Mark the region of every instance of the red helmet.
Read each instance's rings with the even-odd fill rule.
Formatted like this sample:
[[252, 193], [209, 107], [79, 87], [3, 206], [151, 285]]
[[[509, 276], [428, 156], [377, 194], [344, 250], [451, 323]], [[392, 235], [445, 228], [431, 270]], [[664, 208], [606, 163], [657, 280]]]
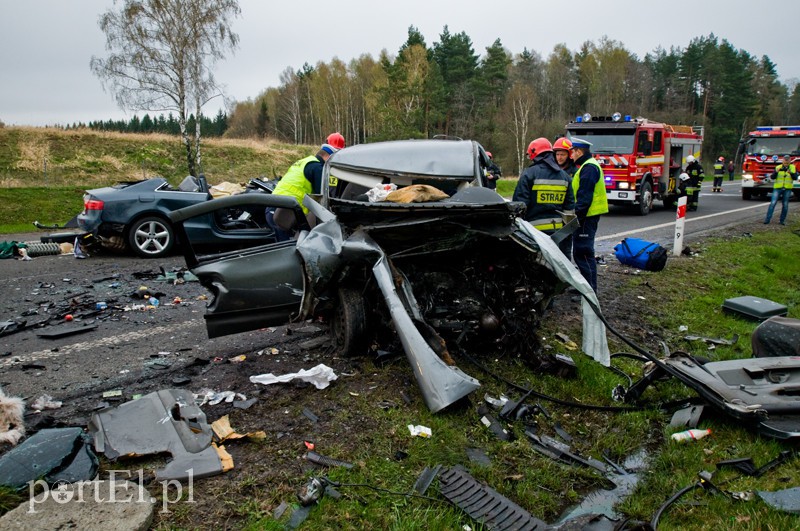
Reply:
[[553, 145], [553, 151], [559, 150], [570, 151], [572, 150], [572, 142], [565, 137], [561, 137], [556, 140]]
[[486, 155], [491, 159], [493, 158], [492, 153], [489, 151], [485, 151]]
[[538, 155], [545, 152], [553, 150], [552, 144], [545, 137], [541, 137], [532, 141], [529, 145], [527, 151], [528, 156], [532, 160]]
[[718, 160], [719, 162], [723, 162], [725, 160], [724, 157], [720, 156]]
[[326, 139], [326, 143], [329, 144], [337, 149], [343, 149], [345, 146], [345, 138], [339, 132], [335, 132], [330, 134]]

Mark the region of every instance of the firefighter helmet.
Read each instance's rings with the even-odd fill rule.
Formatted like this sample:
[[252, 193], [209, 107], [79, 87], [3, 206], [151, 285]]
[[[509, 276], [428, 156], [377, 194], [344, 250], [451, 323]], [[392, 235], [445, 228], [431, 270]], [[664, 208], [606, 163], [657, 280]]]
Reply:
[[686, 181], [690, 179], [689, 175], [685, 172], [684, 172], [679, 175], [679, 179], [682, 181]]
[[570, 151], [572, 150], [572, 142], [565, 137], [561, 137], [556, 140], [553, 145], [553, 151], [559, 150]]
[[326, 144], [330, 145], [337, 149], [343, 149], [345, 146], [345, 140], [343, 136], [338, 132], [334, 132], [329, 135], [326, 140]]
[[492, 159], [493, 157], [491, 152], [489, 151], [485, 151], [485, 152], [488, 157], [488, 158]]
[[695, 162], [696, 158], [692, 155], [688, 155], [686, 158], [686, 163], [689, 164]]
[[545, 137], [541, 137], [532, 141], [529, 145], [527, 151], [528, 156], [532, 160], [538, 155], [545, 152], [553, 150], [552, 144]]
[[725, 160], [723, 156], [720, 156], [718, 159], [719, 162], [724, 162], [724, 160]]

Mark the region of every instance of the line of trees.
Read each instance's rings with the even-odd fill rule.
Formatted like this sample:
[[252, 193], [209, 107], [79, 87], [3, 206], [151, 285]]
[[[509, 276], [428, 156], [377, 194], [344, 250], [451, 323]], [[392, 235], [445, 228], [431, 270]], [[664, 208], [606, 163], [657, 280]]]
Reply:
[[376, 59], [367, 53], [346, 64], [338, 59], [283, 71], [279, 87], [270, 87], [254, 99], [237, 103], [229, 109], [226, 136], [237, 137], [269, 136], [293, 143], [317, 144], [331, 131], [342, 131], [349, 144], [401, 138], [425, 138], [441, 134], [480, 140], [508, 170], [522, 171], [526, 144], [537, 136], [559, 136], [567, 122], [579, 114], [608, 115], [616, 111], [675, 124], [705, 125], [705, 154], [733, 156], [741, 134], [756, 125], [800, 123], [800, 89], [795, 81], [781, 83], [774, 64], [767, 56], [757, 58], [712, 34], [694, 39], [684, 48], [657, 49], [640, 59], [618, 42], [604, 37], [597, 42], [586, 41], [576, 52], [559, 43], [546, 58], [534, 51], [508, 52], [498, 38], [481, 56], [475, 53], [470, 37], [464, 32], [454, 34], [445, 26], [436, 43], [429, 47], [417, 27], [411, 26], [406, 41], [393, 57], [385, 51]]
[[[97, 131], [110, 131], [126, 133], [162, 133], [172, 135], [180, 135], [181, 131], [179, 122], [171, 112], [166, 117], [163, 113], [152, 117], [146, 113], [140, 119], [137, 114], [128, 120], [108, 120], [91, 121], [87, 124], [81, 123], [76, 123], [65, 129], [76, 129], [84, 127]], [[201, 114], [201, 129], [204, 136], [213, 137], [222, 137], [227, 129], [227, 114], [220, 110], [213, 119]], [[196, 120], [194, 114], [190, 114], [187, 120], [186, 129], [195, 130]]]

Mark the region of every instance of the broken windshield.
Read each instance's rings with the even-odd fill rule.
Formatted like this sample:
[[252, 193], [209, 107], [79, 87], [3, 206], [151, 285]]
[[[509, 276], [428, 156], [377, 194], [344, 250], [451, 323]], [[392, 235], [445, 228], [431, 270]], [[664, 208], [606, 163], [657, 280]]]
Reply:
[[584, 130], [568, 131], [568, 138], [577, 137], [586, 140], [592, 144], [591, 150], [593, 153], [616, 154], [629, 154], [633, 153], [634, 141], [634, 130], [626, 131], [621, 131], [618, 129], [610, 130], [598, 129], [590, 130], [592, 129]]

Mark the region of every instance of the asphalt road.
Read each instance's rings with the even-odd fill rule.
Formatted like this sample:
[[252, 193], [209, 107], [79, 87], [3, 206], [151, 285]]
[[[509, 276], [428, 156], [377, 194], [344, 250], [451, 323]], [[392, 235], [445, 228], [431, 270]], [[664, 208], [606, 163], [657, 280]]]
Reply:
[[[732, 182], [727, 181], [723, 182], [723, 193], [710, 193], [710, 182], [704, 182], [698, 203], [698, 210], [686, 213], [684, 245], [690, 245], [693, 238], [707, 235], [717, 229], [733, 225], [740, 225], [744, 226], [762, 223], [769, 203], [768, 199], [741, 200], [741, 182], [737, 180]], [[625, 237], [633, 237], [657, 242], [669, 249], [673, 249], [676, 213], [675, 209], [664, 209], [660, 201], [656, 201], [654, 208], [647, 216], [641, 216], [623, 207], [612, 206], [610, 212], [601, 218], [596, 239], [596, 249], [599, 255], [613, 252], [613, 247]], [[780, 204], [776, 208], [776, 216], [780, 211]], [[772, 223], [778, 223], [775, 218]]]
[[[108, 255], [79, 260], [71, 256], [42, 256], [29, 261], [0, 260], [0, 288], [3, 294], [0, 321], [24, 322], [29, 328], [0, 337], [0, 386], [8, 393], [32, 399], [46, 393], [61, 398], [84, 396], [97, 401], [104, 391], [152, 381], [169, 382], [167, 375], [197, 359], [227, 359], [240, 354], [251, 355], [261, 349], [278, 347], [290, 340], [285, 326], [211, 340], [207, 338], [203, 319], [205, 290], [196, 281], [178, 285], [154, 280], [161, 267], [170, 272], [184, 265], [181, 255], [162, 260], [146, 260], [133, 257]], [[685, 244], [690, 246], [693, 238], [731, 225], [741, 225], [743, 230], [762, 222], [768, 204], [766, 200], [741, 200], [739, 181], [727, 185], [723, 193], [702, 192], [698, 211], [687, 213]], [[672, 248], [676, 211], [663, 209], [659, 204], [649, 216], [639, 216], [616, 207], [600, 221], [597, 245], [598, 254], [611, 253], [614, 245], [626, 236], [644, 238]], [[132, 296], [142, 285], [158, 295], [161, 303], [155, 310], [132, 309], [143, 302]], [[56, 338], [39, 337], [42, 332], [67, 331], [84, 327], [91, 330]], [[109, 308], [99, 311], [95, 309], [97, 302], [106, 302]], [[64, 318], [68, 312], [75, 319], [69, 323]], [[26, 240], [7, 235], [4, 239]], [[302, 328], [303, 322], [292, 327]]]

